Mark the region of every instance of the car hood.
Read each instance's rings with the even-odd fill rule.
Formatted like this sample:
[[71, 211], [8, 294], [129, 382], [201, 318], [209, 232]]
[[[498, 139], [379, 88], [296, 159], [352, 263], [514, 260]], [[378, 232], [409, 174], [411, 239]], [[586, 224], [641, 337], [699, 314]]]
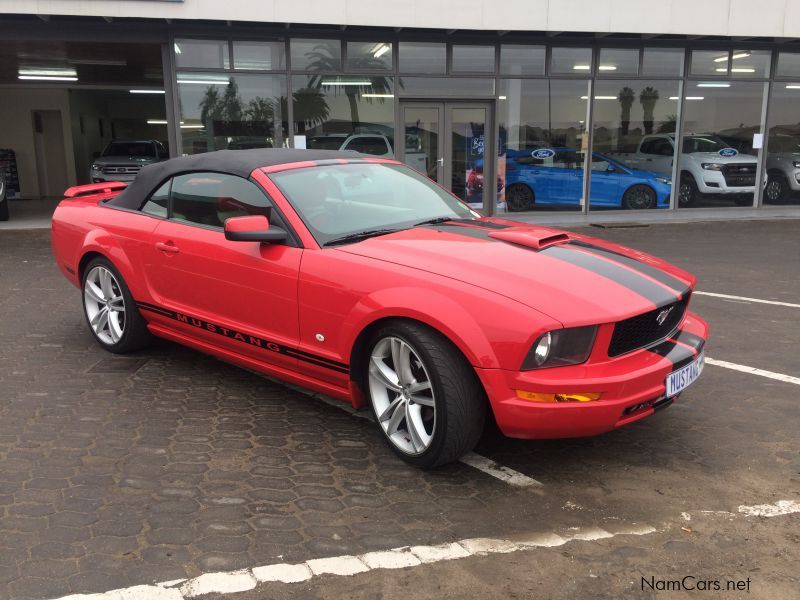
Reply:
[[646, 312], [678, 300], [694, 286], [695, 278], [684, 271], [652, 256], [600, 240], [564, 231], [493, 218], [485, 218], [470, 224], [448, 223], [417, 227], [339, 247], [338, 251], [402, 265], [463, 282], [506, 296], [560, 321], [565, 327], [613, 322]]
[[102, 156], [104, 157], [99, 157], [93, 160], [93, 164], [121, 164], [142, 165], [154, 163], [159, 160], [155, 157], [141, 157], [119, 156]]
[[731, 157], [725, 157], [721, 156], [716, 152], [694, 152], [684, 154], [681, 156], [690, 157], [705, 162], [712, 162], [724, 164], [739, 163], [749, 163], [756, 164], [756, 157], [741, 153]]

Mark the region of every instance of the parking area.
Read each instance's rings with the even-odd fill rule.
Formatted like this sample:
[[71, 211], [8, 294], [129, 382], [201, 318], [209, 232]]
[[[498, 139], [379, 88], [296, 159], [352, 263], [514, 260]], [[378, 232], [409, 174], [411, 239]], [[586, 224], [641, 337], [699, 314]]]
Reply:
[[650, 252], [695, 273], [700, 281], [691, 306], [710, 322], [709, 361], [701, 378], [670, 409], [599, 438], [519, 442], [488, 433], [468, 461], [431, 471], [420, 471], [396, 460], [368, 418], [180, 346], [162, 341], [132, 357], [114, 357], [99, 349], [84, 324], [79, 293], [63, 279], [52, 260], [47, 231], [3, 231], [0, 243], [0, 598], [50, 598], [139, 586], [140, 598], [179, 598], [208, 593], [227, 598], [407, 596], [655, 597], [659, 581], [682, 579], [746, 582], [736, 593], [775, 598], [796, 598], [800, 592], [800, 436], [798, 398], [800, 379], [800, 220], [779, 220], [584, 228], [580, 231]]

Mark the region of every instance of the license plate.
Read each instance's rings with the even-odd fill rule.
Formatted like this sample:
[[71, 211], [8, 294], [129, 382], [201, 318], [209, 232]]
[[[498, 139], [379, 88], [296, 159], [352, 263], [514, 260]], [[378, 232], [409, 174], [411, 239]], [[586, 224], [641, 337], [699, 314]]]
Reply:
[[695, 382], [702, 372], [704, 364], [704, 355], [702, 352], [696, 359], [689, 364], [669, 374], [666, 379], [666, 395], [668, 398], [676, 395]]

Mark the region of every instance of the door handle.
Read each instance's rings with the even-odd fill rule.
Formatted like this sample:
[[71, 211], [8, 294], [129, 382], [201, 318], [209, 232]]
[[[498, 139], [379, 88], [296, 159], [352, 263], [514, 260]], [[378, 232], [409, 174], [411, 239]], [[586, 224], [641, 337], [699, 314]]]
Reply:
[[443, 158], [438, 158], [437, 161], [436, 161], [439, 166], [444, 167], [444, 158], [442, 157]]
[[169, 254], [174, 254], [179, 252], [179, 247], [175, 246], [173, 242], [170, 241], [166, 242], [156, 242], [155, 245], [156, 249]]

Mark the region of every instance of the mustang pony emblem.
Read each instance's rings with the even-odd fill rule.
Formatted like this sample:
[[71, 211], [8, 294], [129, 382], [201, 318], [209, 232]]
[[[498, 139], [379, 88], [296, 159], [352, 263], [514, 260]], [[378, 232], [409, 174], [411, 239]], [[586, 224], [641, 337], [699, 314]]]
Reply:
[[664, 323], [674, 308], [674, 306], [672, 306], [659, 312], [656, 318], [657, 323], [660, 327]]

